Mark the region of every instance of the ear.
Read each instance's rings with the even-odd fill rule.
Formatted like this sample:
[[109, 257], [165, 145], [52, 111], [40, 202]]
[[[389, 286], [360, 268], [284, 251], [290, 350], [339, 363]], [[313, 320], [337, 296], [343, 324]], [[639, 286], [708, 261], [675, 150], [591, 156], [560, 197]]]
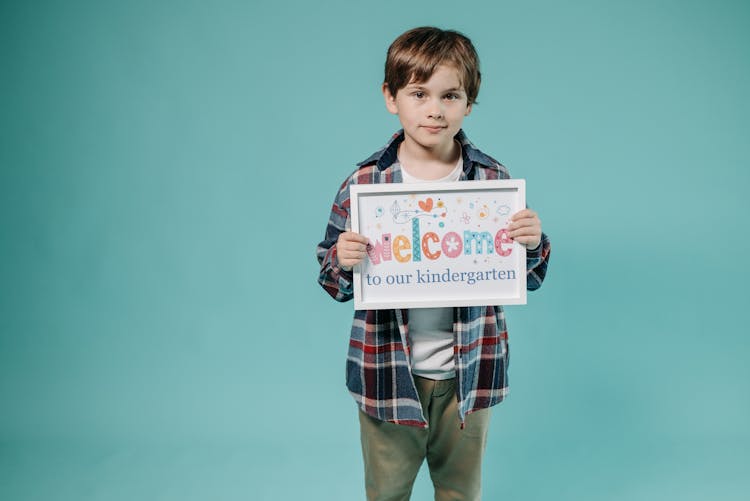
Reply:
[[392, 95], [386, 83], [383, 83], [382, 87], [382, 91], [384, 98], [386, 107], [390, 113], [394, 114], [398, 114], [398, 108], [396, 102], [395, 96]]
[[472, 105], [470, 104], [466, 106], [468, 107], [467, 108], [465, 112], [465, 116], [469, 116], [472, 110]]

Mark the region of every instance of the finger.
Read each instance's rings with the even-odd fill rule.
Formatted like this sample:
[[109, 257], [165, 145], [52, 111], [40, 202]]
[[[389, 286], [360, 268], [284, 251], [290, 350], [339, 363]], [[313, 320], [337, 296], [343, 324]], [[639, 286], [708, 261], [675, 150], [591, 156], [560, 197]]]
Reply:
[[363, 257], [366, 255], [366, 251], [363, 247], [349, 248], [344, 247], [344, 248], [339, 249], [339, 254], [345, 258], [356, 257]]
[[339, 260], [343, 260], [348, 261], [362, 259], [365, 257], [365, 253], [353, 252], [340, 252], [338, 256]]
[[539, 221], [529, 220], [523, 220], [516, 223], [509, 224], [508, 229], [509, 231], [513, 231], [526, 228], [533, 228], [541, 232], [541, 225]]
[[514, 239], [516, 239], [519, 237], [527, 237], [525, 236], [534, 237], [541, 237], [541, 231], [539, 228], [529, 227], [523, 227], [515, 230], [509, 231], [509, 236]]
[[511, 217], [511, 220], [514, 221], [520, 219], [531, 217], [537, 217], [537, 216], [536, 212], [532, 210], [527, 208], [517, 212]]
[[367, 245], [369, 241], [365, 238], [364, 241], [357, 239], [350, 239], [342, 234], [337, 242], [337, 246], [341, 249], [365, 250]]
[[516, 213], [511, 216], [510, 220], [515, 221], [523, 219], [537, 219], [538, 215], [533, 211], [526, 209]]
[[354, 242], [351, 243], [351, 245], [362, 251], [366, 250], [369, 244], [369, 240], [365, 238], [364, 241], [358, 240]]
[[349, 241], [353, 241], [361, 243], [366, 245], [369, 241], [370, 240], [366, 237], [357, 233], [353, 232], [347, 232], [341, 235], [346, 235], [346, 239]]
[[511, 230], [517, 229], [523, 227], [537, 227], [541, 229], [541, 221], [536, 217], [531, 218], [522, 218], [510, 223], [508, 226], [508, 229]]
[[342, 252], [350, 254], [353, 253], [360, 254], [364, 254], [368, 247], [364, 244], [356, 242], [344, 242], [336, 246], [339, 248], [339, 252]]
[[523, 219], [516, 222], [510, 223], [507, 228], [510, 232], [511, 231], [521, 228], [530, 227], [541, 227], [538, 221], [532, 220]]
[[339, 250], [347, 254], [351, 254], [364, 255], [366, 252], [366, 247], [362, 244], [357, 243], [355, 244], [350, 244], [342, 246]]
[[518, 213], [511, 218], [511, 222], [516, 222], [526, 220], [539, 220], [539, 219], [538, 215], [534, 213], [528, 214], [526, 214]]
[[344, 266], [353, 266], [360, 263], [364, 260], [364, 255], [356, 255], [348, 256], [344, 255], [339, 257], [339, 263]]
[[525, 215], [512, 218], [511, 222], [528, 221], [537, 221], [539, 220], [538, 216], [534, 214], [535, 215]]

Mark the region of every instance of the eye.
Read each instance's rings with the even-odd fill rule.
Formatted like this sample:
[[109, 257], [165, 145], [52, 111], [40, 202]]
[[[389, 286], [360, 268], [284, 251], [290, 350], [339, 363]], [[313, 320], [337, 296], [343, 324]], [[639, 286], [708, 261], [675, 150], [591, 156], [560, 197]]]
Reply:
[[445, 96], [445, 99], [450, 100], [456, 100], [460, 98], [461, 97], [457, 94], [453, 93], [450, 93]]
[[425, 95], [424, 92], [420, 91], [415, 91], [412, 95], [418, 99], [420, 99], [424, 98]]

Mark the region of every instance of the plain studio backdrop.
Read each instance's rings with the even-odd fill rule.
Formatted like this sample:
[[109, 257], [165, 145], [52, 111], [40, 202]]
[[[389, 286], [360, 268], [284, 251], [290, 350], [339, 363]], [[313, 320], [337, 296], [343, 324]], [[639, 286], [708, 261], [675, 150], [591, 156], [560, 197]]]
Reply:
[[[745, 500], [750, 492], [750, 344], [747, 331], [750, 161], [750, 7], [742, 1], [414, 2], [293, 1], [92, 2], [2, 2], [0, 10], [0, 497], [4, 500], [351, 500], [364, 498], [356, 409], [343, 384], [352, 303], [335, 304], [318, 285], [314, 248], [323, 235], [334, 193], [355, 164], [383, 145], [399, 124], [385, 109], [379, 89], [387, 46], [402, 31], [422, 24], [457, 29], [473, 38], [482, 60], [483, 82], [476, 105], [464, 128], [473, 142], [508, 166], [513, 176], [526, 179], [527, 196], [553, 242], [549, 273], [542, 289], [529, 294], [528, 305], [509, 307], [511, 395], [494, 410], [484, 470], [485, 500]], [[429, 479], [423, 469], [414, 490], [416, 501], [432, 498]]]

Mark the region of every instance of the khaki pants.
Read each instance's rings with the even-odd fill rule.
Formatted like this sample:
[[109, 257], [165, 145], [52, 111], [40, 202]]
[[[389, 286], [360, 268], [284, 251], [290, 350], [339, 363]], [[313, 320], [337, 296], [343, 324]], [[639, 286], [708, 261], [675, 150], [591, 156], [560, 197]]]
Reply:
[[415, 381], [423, 410], [429, 424], [427, 429], [389, 423], [371, 417], [360, 410], [359, 414], [367, 499], [371, 501], [404, 501], [409, 500], [414, 482], [422, 462], [426, 458], [434, 487], [436, 501], [461, 500], [479, 500], [481, 496], [481, 464], [486, 442], [489, 419], [489, 409], [479, 410], [465, 417], [465, 429], [461, 430], [457, 407], [456, 388], [456, 379], [436, 381], [415, 376]]

